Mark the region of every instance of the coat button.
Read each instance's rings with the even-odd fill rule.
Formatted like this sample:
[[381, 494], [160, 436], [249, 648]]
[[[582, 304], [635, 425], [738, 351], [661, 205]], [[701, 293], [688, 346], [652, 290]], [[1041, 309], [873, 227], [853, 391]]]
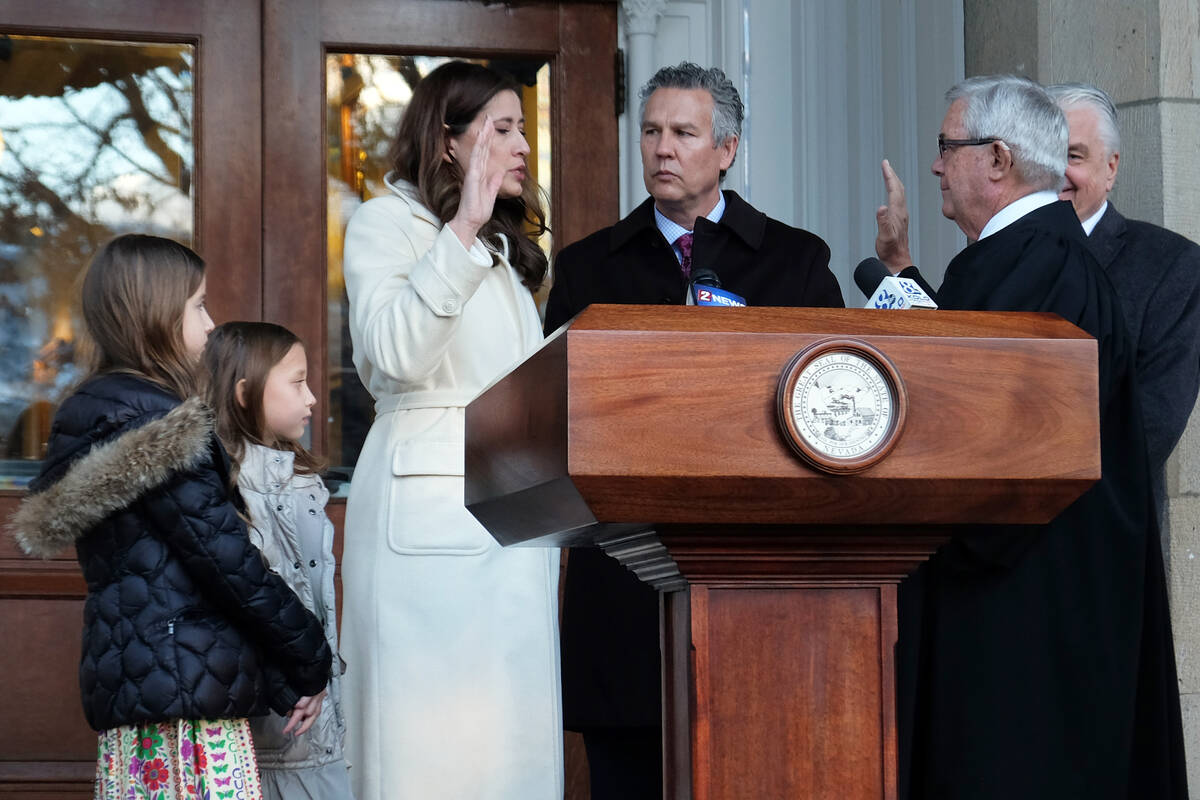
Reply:
[[302, 565], [300, 561], [296, 561], [294, 564], [294, 568], [298, 570], [300, 569]]
[[277, 505], [276, 510], [279, 511], [283, 511], [283, 505], [279, 504], [281, 505]]
[[453, 313], [458, 307], [458, 302], [452, 299], [448, 299], [443, 302], [442, 307], [443, 312], [448, 313]]
[[310, 560], [309, 565], [311, 567], [316, 567], [317, 563], [314, 558], [314, 560]]
[[310, 515], [314, 515], [316, 514], [316, 510], [314, 509], [309, 509], [308, 512]]

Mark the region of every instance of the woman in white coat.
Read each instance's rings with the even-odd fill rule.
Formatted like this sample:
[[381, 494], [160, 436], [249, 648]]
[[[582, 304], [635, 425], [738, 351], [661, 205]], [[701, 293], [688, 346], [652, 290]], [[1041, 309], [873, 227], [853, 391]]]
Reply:
[[548, 260], [525, 230], [545, 231], [544, 217], [527, 169], [523, 117], [515, 83], [482, 66], [450, 61], [417, 85], [391, 150], [390, 195], [370, 200], [354, 213], [346, 233], [344, 258], [355, 366], [376, 401], [376, 415], [355, 470], [348, 501], [343, 562], [343, 647], [349, 668], [346, 679], [347, 756], [359, 800], [451, 798], [537, 800], [563, 797], [557, 610], [558, 550], [537, 548], [502, 549], [463, 507], [464, 408], [483, 388], [542, 344], [541, 328], [531, 292], [544, 281]]

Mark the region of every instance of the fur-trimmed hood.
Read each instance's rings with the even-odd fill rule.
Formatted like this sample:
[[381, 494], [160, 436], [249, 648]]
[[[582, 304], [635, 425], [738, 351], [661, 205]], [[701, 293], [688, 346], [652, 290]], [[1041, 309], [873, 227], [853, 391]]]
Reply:
[[160, 417], [123, 433], [110, 441], [92, 446], [85, 454], [74, 461], [60, 479], [45, 489], [24, 499], [8, 527], [21, 549], [29, 555], [47, 558], [58, 554], [112, 513], [128, 506], [148, 492], [164, 484], [172, 474], [198, 466], [209, 453], [214, 423], [213, 412], [197, 398], [191, 398]]

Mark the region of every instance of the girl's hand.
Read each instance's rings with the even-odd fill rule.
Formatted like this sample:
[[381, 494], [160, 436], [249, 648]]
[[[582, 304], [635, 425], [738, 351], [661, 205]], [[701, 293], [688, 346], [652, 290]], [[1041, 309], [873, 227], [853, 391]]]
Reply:
[[491, 145], [496, 134], [491, 115], [485, 115], [480, 123], [464, 176], [459, 206], [455, 217], [448, 223], [466, 249], [471, 249], [479, 231], [491, 218], [498, 193], [504, 178], [504, 172], [489, 164]]
[[302, 697], [288, 715], [289, 721], [282, 731], [285, 735], [292, 731], [297, 736], [304, 734], [311, 728], [318, 716], [327, 690], [323, 690], [318, 695]]

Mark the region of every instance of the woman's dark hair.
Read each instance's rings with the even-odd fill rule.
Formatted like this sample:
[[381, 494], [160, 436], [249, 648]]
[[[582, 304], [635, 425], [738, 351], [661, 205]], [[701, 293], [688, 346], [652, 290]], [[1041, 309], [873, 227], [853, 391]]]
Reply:
[[188, 299], [197, 292], [205, 276], [205, 263], [193, 250], [172, 240], [150, 235], [126, 234], [109, 241], [96, 253], [87, 269], [82, 286], [82, 311], [85, 333], [81, 343], [91, 375], [114, 372], [131, 373], [161, 385], [182, 399], [198, 394], [203, 388], [198, 366], [189, 355], [183, 337], [183, 319]]
[[[389, 153], [393, 175], [416, 186], [420, 201], [446, 225], [457, 213], [465, 167], [445, 159], [450, 138], [463, 134], [488, 102], [501, 91], [512, 91], [520, 97], [520, 87], [512, 79], [484, 66], [462, 61], [451, 61], [437, 68], [417, 84]], [[536, 289], [542, 285], [547, 271], [547, 258], [535, 240], [548, 230], [535, 183], [527, 173], [521, 196], [514, 198], [497, 197], [491, 220], [480, 230], [480, 238], [499, 249], [497, 234], [504, 234], [510, 245], [509, 260], [527, 288]]]
[[[296, 441], [275, 439], [266, 429], [266, 420], [263, 404], [264, 391], [270, 371], [297, 344], [304, 345], [290, 330], [276, 324], [261, 322], [228, 322], [216, 327], [209, 335], [204, 352], [203, 361], [209, 373], [207, 399], [216, 416], [216, 432], [235, 464], [233, 479], [234, 484], [248, 442], [295, 453], [295, 472], [316, 473], [323, 469], [323, 463]], [[237, 386], [242, 379], [246, 382], [244, 391], [245, 405], [238, 402]]]

